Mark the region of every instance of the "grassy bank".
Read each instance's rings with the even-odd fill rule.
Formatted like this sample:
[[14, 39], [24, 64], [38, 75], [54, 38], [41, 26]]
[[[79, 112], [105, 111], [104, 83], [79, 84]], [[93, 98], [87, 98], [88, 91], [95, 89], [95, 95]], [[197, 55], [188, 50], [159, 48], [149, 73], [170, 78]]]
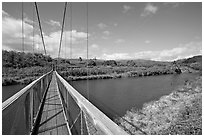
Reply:
[[[128, 77], [134, 77], [151, 76], [171, 74], [178, 72], [177, 70], [183, 73], [192, 73], [202, 71], [202, 56], [196, 56], [188, 59], [184, 59], [173, 62], [166, 62], [147, 60], [137, 59], [139, 60], [100, 60], [92, 59], [88, 60], [80, 58], [81, 59], [53, 59], [49, 56], [44, 56], [43, 54], [31, 53], [16, 52], [12, 51], [7, 51], [3, 50], [2, 53], [2, 85], [24, 84], [28, 84], [35, 79], [51, 70], [51, 69], [54, 64], [57, 65], [57, 70], [62, 77], [69, 81], [72, 80], [81, 80], [90, 79], [88, 80], [97, 79], [106, 79]], [[179, 69], [176, 67], [179, 66]]]
[[28, 67], [17, 69], [18, 68], [3, 67], [2, 76], [2, 85], [5, 86], [19, 84], [28, 84], [32, 82], [34, 80], [46, 73], [50, 71], [52, 69], [49, 67], [44, 67], [36, 66], [34, 67]]
[[[72, 66], [69, 64], [65, 63], [59, 65], [58, 70], [59, 74], [68, 81], [75, 80], [83, 80], [90, 79], [88, 80], [101, 79], [111, 79], [115, 78], [134, 77], [153, 76], [170, 74], [174, 74], [175, 72], [171, 65], [160, 65], [154, 64], [147, 66], [94, 66], [89, 66], [88, 70], [86, 67], [82, 66], [76, 66], [79, 64], [74, 64], [76, 65]], [[46, 67], [36, 66], [34, 67], [28, 67], [17, 69], [18, 68], [3, 67], [2, 84], [3, 86], [17, 84], [28, 84], [40, 76], [51, 70], [51, 67]], [[193, 73], [198, 71], [186, 67], [182, 67], [182, 72]]]
[[116, 78], [131, 77], [135, 77], [150, 76], [163, 75], [176, 73], [174, 71], [166, 67], [157, 67], [155, 66], [150, 68], [140, 67], [94, 67], [88, 68], [88, 70], [87, 72], [87, 68], [80, 68], [68, 69], [65, 71], [58, 72], [67, 80], [81, 80], [90, 79], [88, 80], [97, 79], [107, 79]]
[[[128, 132], [131, 134], [144, 134], [140, 131], [142, 131], [148, 134], [182, 134], [189, 135], [194, 134], [194, 135], [198, 134], [202, 134], [202, 77], [200, 76], [195, 80], [186, 82], [184, 86], [174, 91], [170, 94], [166, 96], [161, 97], [158, 101], [154, 101], [144, 104], [142, 109], [137, 111], [136, 107], [129, 111], [121, 118], [116, 119], [117, 123]], [[141, 130], [138, 130], [139, 127]]]

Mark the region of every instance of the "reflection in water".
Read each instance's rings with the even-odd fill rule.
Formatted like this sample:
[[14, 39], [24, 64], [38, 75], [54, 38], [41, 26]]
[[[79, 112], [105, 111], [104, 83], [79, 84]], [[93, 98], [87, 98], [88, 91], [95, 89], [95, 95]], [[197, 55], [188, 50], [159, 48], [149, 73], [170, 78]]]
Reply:
[[[178, 75], [172, 75], [154, 76], [135, 78], [129, 78], [98, 80], [90, 80], [89, 83], [89, 96], [91, 102], [108, 116], [112, 119], [113, 119], [119, 115], [119, 116], [123, 116], [126, 112], [126, 111], [131, 109], [131, 108], [135, 107], [138, 109], [142, 108], [143, 104], [150, 101], [157, 100], [162, 96], [170, 93], [176, 88], [180, 85], [184, 84], [186, 80], [189, 80], [194, 78], [199, 75], [197, 74], [182, 74]], [[82, 95], [87, 96], [86, 87], [87, 85], [86, 80], [82, 80], [84, 81], [76, 81], [70, 82], [71, 85], [79, 91]]]
[[[134, 107], [138, 109], [142, 108], [142, 105], [147, 102], [155, 100], [158, 100], [161, 96], [169, 94], [171, 92], [180, 85], [184, 84], [186, 80], [193, 79], [200, 74], [182, 74], [178, 75], [172, 75], [154, 76], [135, 78], [108, 79], [104, 80], [89, 80], [89, 92], [86, 92], [87, 87], [87, 80], [79, 81], [74, 81], [69, 83], [78, 90], [83, 96], [87, 97], [87, 93], [89, 93], [89, 97], [91, 102], [98, 108], [108, 116], [109, 118], [114, 119], [115, 117], [122, 116], [129, 110]], [[24, 85], [16, 85], [12, 86], [2, 86], [2, 101], [4, 101], [24, 87]]]

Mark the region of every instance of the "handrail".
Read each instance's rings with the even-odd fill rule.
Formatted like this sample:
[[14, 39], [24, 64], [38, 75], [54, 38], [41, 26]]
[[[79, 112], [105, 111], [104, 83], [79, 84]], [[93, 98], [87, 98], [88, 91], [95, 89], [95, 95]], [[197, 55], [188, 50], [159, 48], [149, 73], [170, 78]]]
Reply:
[[63, 84], [66, 89], [66, 91], [70, 94], [82, 111], [88, 113], [92, 120], [93, 120], [94, 126], [99, 127], [105, 134], [112, 135], [127, 135], [127, 133], [115, 123], [103, 113], [90, 102], [73, 88], [70, 84], [66, 81], [55, 71], [53, 72], [56, 73], [57, 79]]
[[52, 72], [54, 71], [50, 71], [37, 79], [18, 92], [8, 99], [2, 103], [2, 134], [7, 134], [5, 135], [12, 134], [30, 134], [33, 130], [33, 128], [36, 123], [37, 119], [39, 119], [38, 115], [40, 110], [43, 99], [48, 87], [52, 77]]
[[2, 111], [5, 109], [15, 101], [26, 92], [29, 91], [30, 88], [34, 86], [37, 82], [45, 76], [52, 72], [52, 71], [49, 72], [43, 75], [37, 79], [35, 80], [31, 83], [22, 89], [11, 97], [7, 99], [7, 100], [3, 102], [2, 107]]

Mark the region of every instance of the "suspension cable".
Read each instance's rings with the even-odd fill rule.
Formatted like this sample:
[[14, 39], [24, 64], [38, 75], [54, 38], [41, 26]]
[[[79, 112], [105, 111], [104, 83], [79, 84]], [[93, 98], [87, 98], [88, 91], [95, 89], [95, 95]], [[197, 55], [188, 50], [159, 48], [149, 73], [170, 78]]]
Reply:
[[88, 49], [89, 51], [88, 46], [88, 41], [89, 43], [88, 38], [89, 38], [88, 29], [88, 1], [86, 4], [87, 11], [86, 16], [87, 16], [87, 20], [86, 24], [87, 26], [86, 25], [87, 29], [87, 46], [86, 44], [87, 48], [86, 46], [87, 50], [87, 97], [89, 101], [89, 82], [88, 78], [89, 74], [88, 67], [88, 57], [89, 59], [88, 54]]
[[24, 10], [23, 1], [22, 4], [22, 50], [24, 53]]
[[35, 40], [34, 42], [35, 29], [35, 23], [34, 25], [35, 21], [34, 22], [35, 18], [34, 13], [35, 7], [34, 3], [33, 6], [33, 54], [34, 52], [34, 44]]
[[70, 1], [70, 59], [72, 59], [72, 3]]
[[62, 39], [64, 26], [65, 18], [66, 12], [67, 2], [65, 2], [65, 6], [64, 11], [63, 19], [61, 33], [60, 42], [58, 55], [58, 59], [59, 59], [61, 48]]
[[66, 60], [66, 19], [65, 21], [65, 28], [64, 26], [65, 32], [65, 38], [64, 36], [65, 40], [65, 44], [64, 42], [65, 45], [64, 48], [65, 46], [65, 53], [64, 57]]
[[41, 25], [40, 18], [38, 10], [37, 3], [35, 2], [36, 11], [38, 19], [40, 31], [41, 33], [42, 41], [44, 49], [45, 54], [46, 56], [46, 50], [43, 36]]

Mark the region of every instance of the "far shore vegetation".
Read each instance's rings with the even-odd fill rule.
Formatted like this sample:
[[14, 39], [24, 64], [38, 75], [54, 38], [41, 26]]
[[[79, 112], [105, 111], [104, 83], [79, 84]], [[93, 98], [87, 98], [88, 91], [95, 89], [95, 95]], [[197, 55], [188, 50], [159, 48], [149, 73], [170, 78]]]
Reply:
[[93, 59], [87, 60], [80, 57], [77, 59], [54, 59], [49, 56], [44, 56], [43, 54], [35, 53], [27, 53], [2, 50], [2, 86], [17, 84], [27, 84], [31, 83], [35, 79], [36, 79], [40, 76], [52, 70], [53, 65], [57, 65], [57, 70], [61, 76], [65, 78], [68, 81], [72, 80], [99, 79], [121, 78], [126, 77], [134, 77], [151, 76], [171, 74], [178, 73], [188, 73], [201, 72], [202, 68], [201, 60], [203, 56], [196, 56], [192, 58], [179, 60], [174, 62], [163, 62], [147, 60], [103, 60]]
[[133, 108], [126, 113], [123, 117], [117, 118], [114, 120], [120, 127], [130, 134], [179, 134], [181, 135], [202, 134], [202, 56], [200, 55], [185, 59], [178, 60], [171, 62], [163, 62], [147, 60], [102, 60], [94, 59], [86, 60], [80, 57], [79, 59], [53, 59], [49, 56], [45, 56], [38, 53], [26, 53], [2, 50], [2, 86], [17, 84], [28, 84], [42, 75], [52, 70], [55, 65], [58, 73], [68, 81], [75, 80], [120, 78], [127, 77], [137, 77], [152, 76], [172, 74], [189, 73], [200, 73], [200, 76], [194, 80], [188, 81], [182, 86], [168, 95], [163, 96], [158, 100], [150, 102], [144, 104], [142, 109]]

